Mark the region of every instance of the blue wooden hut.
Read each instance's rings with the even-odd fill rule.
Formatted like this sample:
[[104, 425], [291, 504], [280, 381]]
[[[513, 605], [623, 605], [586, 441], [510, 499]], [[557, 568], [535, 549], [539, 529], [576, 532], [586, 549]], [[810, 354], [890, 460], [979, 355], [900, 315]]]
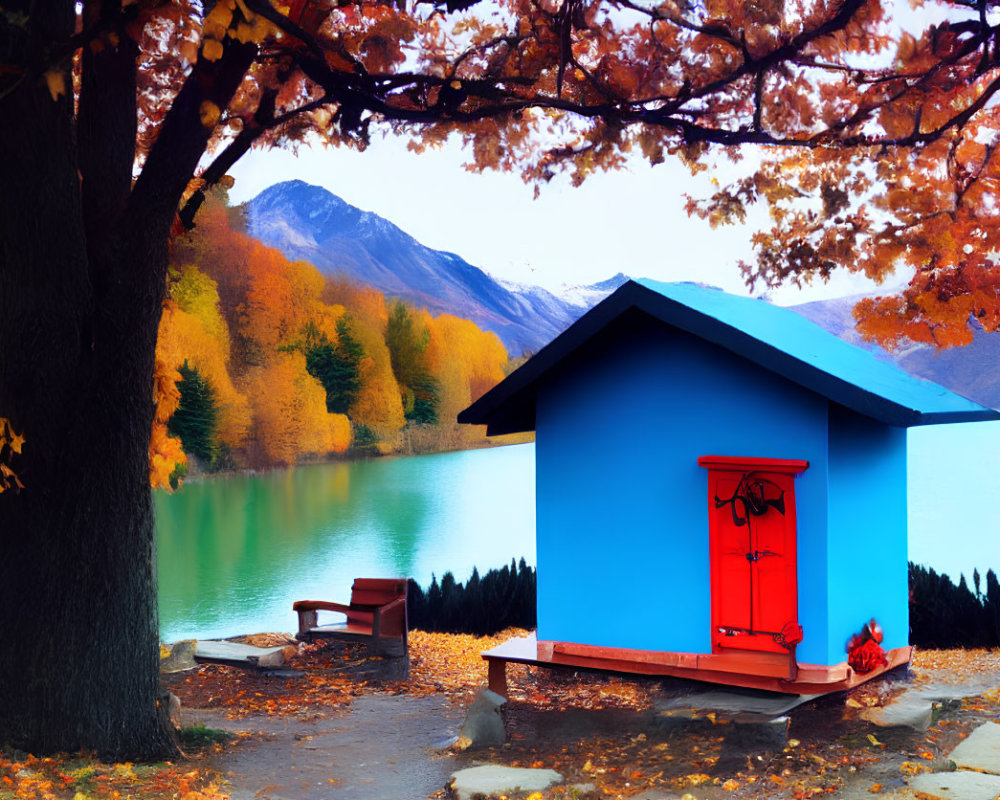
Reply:
[[[1000, 413], [911, 375], [824, 331], [791, 310], [697, 285], [627, 282], [459, 416], [459, 422], [488, 425], [488, 434], [536, 431], [537, 634], [488, 652], [492, 687], [503, 693], [506, 661], [547, 663], [696, 678], [726, 684], [811, 693], [847, 687], [909, 660], [906, 505], [906, 428], [910, 426], [1000, 419]], [[885, 665], [862, 674], [848, 665], [845, 645], [873, 618], [884, 632]]]

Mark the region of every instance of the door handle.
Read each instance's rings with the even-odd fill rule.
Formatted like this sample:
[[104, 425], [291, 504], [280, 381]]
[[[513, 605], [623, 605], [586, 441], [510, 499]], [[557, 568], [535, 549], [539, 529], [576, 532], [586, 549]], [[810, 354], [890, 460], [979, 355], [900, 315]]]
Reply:
[[764, 551], [754, 550], [756, 551], [746, 553], [745, 556], [748, 562], [758, 562], [762, 557], [771, 556], [779, 556], [780, 554], [775, 552], [766, 550]]

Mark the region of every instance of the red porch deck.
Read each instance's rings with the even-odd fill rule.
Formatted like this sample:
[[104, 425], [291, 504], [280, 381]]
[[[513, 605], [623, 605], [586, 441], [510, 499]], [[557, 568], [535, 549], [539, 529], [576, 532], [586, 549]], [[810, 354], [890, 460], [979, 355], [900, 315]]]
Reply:
[[533, 633], [526, 637], [512, 639], [481, 654], [488, 663], [489, 689], [507, 697], [506, 663], [510, 662], [541, 666], [564, 666], [643, 675], [676, 677], [713, 683], [786, 693], [819, 694], [846, 690], [910, 662], [913, 650], [910, 646], [887, 652], [888, 666], [865, 674], [856, 673], [846, 662], [831, 666], [796, 663], [791, 656], [775, 653], [737, 651], [715, 654], [694, 654], [636, 650], [537, 640]]

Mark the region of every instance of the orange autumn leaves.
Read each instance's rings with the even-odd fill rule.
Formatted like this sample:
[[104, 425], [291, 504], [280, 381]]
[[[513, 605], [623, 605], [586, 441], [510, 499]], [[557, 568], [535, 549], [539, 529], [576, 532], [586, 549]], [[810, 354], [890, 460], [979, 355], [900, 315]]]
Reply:
[[279, 353], [265, 365], [251, 369], [246, 376], [245, 386], [252, 405], [254, 461], [263, 463], [293, 464], [301, 453], [316, 453], [345, 452], [350, 442], [350, 425], [344, 415], [327, 413], [325, 390], [306, 370], [305, 358], [300, 352]]
[[180, 391], [176, 386], [181, 377], [180, 373], [161, 358], [157, 356], [154, 371], [154, 387], [153, 398], [155, 406], [154, 417], [149, 446], [150, 484], [155, 488], [170, 488], [175, 482], [174, 476], [178, 468], [187, 465], [187, 458], [182, 448], [180, 440], [169, 435], [167, 428], [167, 423], [180, 404]]
[[[186, 459], [178, 440], [168, 434], [167, 423], [179, 404], [179, 369], [185, 363], [210, 385], [216, 406], [216, 439], [234, 466], [254, 468], [283, 465], [345, 452], [361, 433], [365, 444], [381, 454], [413, 449], [404, 408], [407, 389], [394, 370], [387, 342], [389, 311], [385, 297], [379, 291], [323, 276], [308, 262], [289, 262], [282, 254], [233, 229], [228, 210], [219, 198], [210, 198], [193, 233], [174, 241], [171, 274], [158, 335], [156, 385], [157, 418], [150, 442], [151, 484], [164, 487]], [[456, 425], [456, 413], [504, 377], [508, 356], [497, 336], [451, 315], [433, 317], [424, 310], [408, 310], [426, 342], [421, 358], [439, 392], [438, 427], [420, 441], [430, 449], [463, 447], [483, 438], [482, 432]], [[360, 345], [359, 384], [347, 414], [328, 411], [326, 389], [307, 369], [306, 340], [312, 337], [336, 345], [344, 334]]]
[[9, 419], [0, 416], [0, 494], [8, 490], [12, 490], [16, 493], [25, 487], [11, 465], [15, 455], [20, 455], [25, 442], [24, 436], [15, 432], [14, 428]]
[[130, 763], [106, 764], [88, 757], [63, 755], [55, 758], [39, 758], [31, 755], [16, 757], [0, 753], [0, 797], [22, 800], [121, 800], [140, 797], [152, 800], [226, 800], [229, 796], [203, 771], [167, 763], [156, 765], [138, 765]]
[[[411, 629], [409, 641], [410, 673], [405, 681], [386, 683], [367, 683], [352, 676], [348, 666], [362, 667], [370, 658], [362, 646], [328, 642], [301, 644], [287, 666], [306, 675], [279, 676], [227, 666], [205, 665], [171, 680], [170, 690], [179, 696], [185, 707], [222, 709], [230, 719], [256, 714], [309, 716], [325, 711], [342, 708], [358, 696], [379, 691], [415, 695], [441, 695], [458, 704], [470, 704], [478, 690], [486, 685], [488, 668], [482, 653], [512, 638], [526, 635], [526, 630], [511, 628], [489, 636], [432, 633]], [[650, 692], [642, 684], [621, 676], [600, 676], [583, 682], [573, 673], [553, 672], [512, 664], [507, 667], [511, 678], [510, 700], [540, 708], [633, 709], [644, 710], [651, 706]]]

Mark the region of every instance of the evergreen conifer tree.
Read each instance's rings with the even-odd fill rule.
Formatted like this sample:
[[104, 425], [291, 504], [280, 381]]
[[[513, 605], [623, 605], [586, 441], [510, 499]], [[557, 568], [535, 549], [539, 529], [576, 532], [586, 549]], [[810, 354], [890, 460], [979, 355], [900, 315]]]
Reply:
[[986, 589], [985, 601], [986, 621], [990, 638], [988, 642], [989, 646], [1000, 646], [1000, 583], [995, 572], [991, 568], [986, 575]]
[[351, 334], [348, 323], [342, 318], [337, 323], [338, 340], [336, 344], [330, 343], [325, 337], [313, 343], [305, 350], [307, 371], [321, 383], [326, 391], [326, 400], [327, 410], [331, 413], [347, 414], [356, 399], [361, 386], [360, 363], [364, 355], [363, 347]]
[[986, 574], [986, 593], [979, 593], [978, 570], [973, 575], [973, 581], [977, 588], [976, 594], [969, 587], [963, 575], [957, 585], [945, 574], [911, 563], [909, 567], [910, 593], [910, 643], [924, 647], [946, 648], [957, 647], [995, 647], [1000, 645], [1000, 583], [992, 569]]
[[509, 627], [533, 628], [535, 624], [536, 582], [535, 570], [522, 559], [518, 565], [513, 561], [500, 569], [491, 569], [482, 577], [475, 567], [466, 584], [458, 583], [451, 572], [446, 572], [440, 583], [432, 575], [432, 583], [426, 593], [411, 579], [408, 591], [408, 617], [411, 628], [439, 632], [491, 635]]
[[432, 574], [432, 581], [427, 593], [427, 630], [432, 631], [440, 631], [439, 623], [443, 599], [441, 588], [434, 574]]
[[209, 469], [213, 466], [218, 456], [219, 448], [216, 433], [218, 409], [213, 390], [207, 380], [201, 376], [197, 369], [188, 365], [186, 360], [179, 370], [183, 380], [177, 385], [180, 392], [180, 404], [168, 423], [168, 430], [170, 434], [179, 438], [185, 451], [195, 456]]

